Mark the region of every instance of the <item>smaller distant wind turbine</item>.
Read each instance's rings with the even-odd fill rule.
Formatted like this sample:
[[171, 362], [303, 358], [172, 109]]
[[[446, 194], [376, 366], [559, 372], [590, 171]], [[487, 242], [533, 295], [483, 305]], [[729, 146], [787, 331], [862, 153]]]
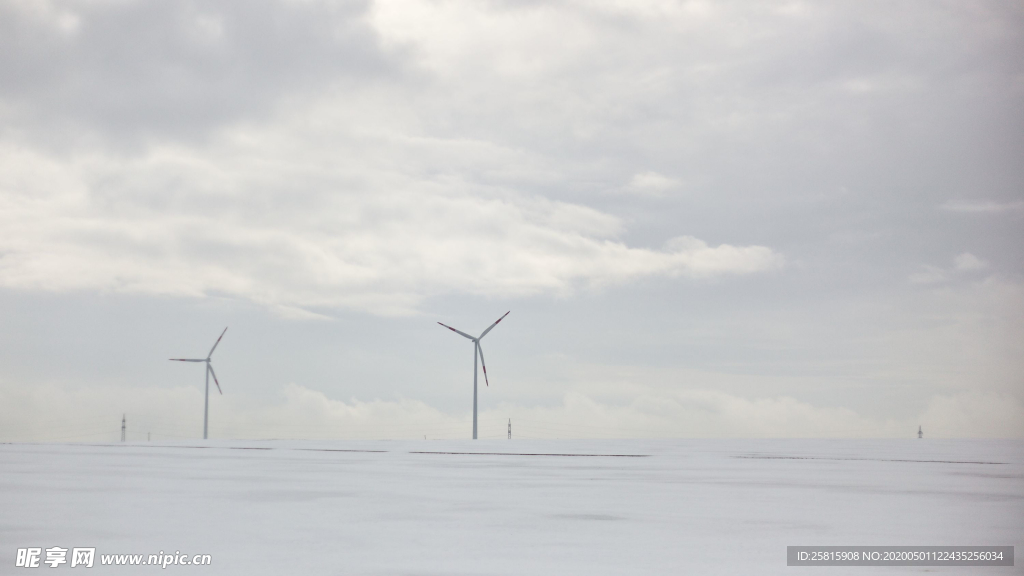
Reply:
[[209, 394], [209, 379], [212, 374], [214, 379], [218, 392], [222, 394], [216, 375], [212, 367], [211, 360], [212, 355], [227, 329], [226, 327], [213, 346], [205, 359], [169, 359], [173, 361], [192, 362], [205, 362], [206, 366], [205, 398], [204, 411], [204, 425], [203, 438], [207, 440], [208, 434], [208, 416]]
[[480, 340], [508, 315], [511, 311], [508, 311], [484, 331], [483, 331], [479, 337], [475, 337], [439, 322], [439, 324], [458, 334], [469, 339], [474, 342], [474, 370], [473, 393], [473, 440], [477, 439], [477, 378], [477, 356], [483, 366], [483, 370], [485, 377], [485, 384], [489, 386], [484, 358], [480, 344]]

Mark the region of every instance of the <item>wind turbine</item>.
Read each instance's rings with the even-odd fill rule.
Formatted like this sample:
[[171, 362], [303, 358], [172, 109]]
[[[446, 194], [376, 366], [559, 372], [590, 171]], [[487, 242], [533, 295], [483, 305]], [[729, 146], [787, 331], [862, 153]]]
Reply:
[[213, 346], [205, 359], [169, 359], [173, 361], [192, 362], [206, 362], [206, 368], [205, 398], [204, 411], [204, 441], [208, 436], [208, 416], [209, 394], [209, 378], [212, 373], [218, 392], [222, 393], [216, 375], [212, 367], [211, 360], [212, 355], [227, 329], [226, 327]]
[[480, 363], [483, 365], [483, 370], [485, 377], [485, 384], [489, 386], [484, 358], [480, 344], [480, 340], [485, 336], [500, 322], [511, 312], [509, 311], [481, 333], [479, 337], [475, 337], [439, 322], [439, 324], [458, 334], [474, 342], [474, 369], [473, 392], [473, 440], [477, 439], [477, 357], [479, 356]]

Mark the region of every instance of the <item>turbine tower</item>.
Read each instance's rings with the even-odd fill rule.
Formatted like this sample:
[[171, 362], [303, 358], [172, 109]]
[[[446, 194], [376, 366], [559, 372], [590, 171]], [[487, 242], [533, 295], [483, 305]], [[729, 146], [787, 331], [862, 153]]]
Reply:
[[208, 416], [209, 394], [209, 378], [212, 373], [218, 392], [222, 393], [216, 375], [212, 367], [211, 360], [212, 354], [226, 332], [226, 327], [213, 346], [205, 359], [169, 359], [173, 361], [194, 362], [205, 362], [206, 366], [205, 392], [204, 415], [204, 425], [203, 436], [204, 440], [208, 438]]
[[473, 439], [476, 440], [478, 436], [477, 415], [477, 361], [478, 355], [480, 364], [482, 364], [485, 377], [485, 384], [489, 386], [484, 358], [480, 344], [480, 340], [485, 336], [511, 312], [509, 311], [501, 317], [480, 334], [480, 336], [475, 337], [439, 322], [439, 324], [458, 334], [474, 342], [474, 368], [473, 391]]

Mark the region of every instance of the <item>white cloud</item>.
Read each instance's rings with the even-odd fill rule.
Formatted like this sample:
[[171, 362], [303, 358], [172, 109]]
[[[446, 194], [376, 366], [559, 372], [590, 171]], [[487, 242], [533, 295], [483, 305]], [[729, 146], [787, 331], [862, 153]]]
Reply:
[[[788, 397], [749, 398], [706, 389], [683, 389], [675, 391], [641, 393], [625, 403], [606, 403], [580, 392], [568, 392], [557, 406], [525, 407], [509, 404], [480, 411], [481, 437], [503, 437], [507, 419], [511, 417], [516, 438], [652, 437], [911, 437], [921, 423], [929, 437], [1024, 437], [1024, 407], [1011, 397], [970, 394], [933, 397], [922, 414], [900, 419], [873, 420], [846, 408], [820, 407]], [[203, 397], [200, 388], [96, 388], [86, 391], [45, 385], [28, 389], [0, 388], [0, 441], [113, 441], [119, 437], [121, 414], [127, 414], [128, 440], [142, 441], [151, 433], [154, 441], [201, 437]], [[338, 400], [294, 383], [283, 387], [276, 402], [258, 402], [237, 392], [211, 398], [210, 437], [263, 439], [280, 438], [465, 438], [471, 430], [470, 414], [447, 414], [417, 400]]]
[[955, 268], [959, 271], [972, 271], [984, 269], [988, 266], [987, 262], [968, 252], [965, 252], [955, 257], [954, 262]]
[[649, 392], [633, 396], [627, 404], [604, 403], [577, 391], [566, 395], [561, 406], [514, 411], [527, 423], [537, 422], [535, 435], [548, 437], [610, 436], [639, 437], [874, 437], [897, 436], [903, 434], [898, 423], [872, 421], [848, 409], [819, 407], [787, 397], [748, 398], [718, 391], [701, 389], [682, 389], [658, 393]]
[[957, 273], [974, 272], [985, 269], [989, 266], [988, 262], [968, 252], [965, 252], [958, 255], [953, 258], [953, 266], [947, 269], [930, 265], [922, 265], [920, 270], [910, 275], [909, 278], [910, 282], [917, 284], [936, 284], [944, 282], [950, 279], [953, 274]]
[[637, 195], [660, 196], [671, 190], [678, 188], [681, 185], [679, 181], [668, 177], [653, 171], [638, 173], [633, 176], [628, 184], [623, 190], [623, 192]]
[[[163, 146], [135, 159], [96, 154], [65, 161], [10, 146], [0, 149], [0, 284], [10, 288], [61, 291], [80, 289], [197, 297], [216, 293], [246, 299], [295, 315], [303, 308], [356, 308], [383, 314], [410, 314], [425, 297], [455, 293], [505, 297], [569, 293], [581, 286], [624, 282], [655, 275], [702, 277], [759, 272], [779, 267], [783, 257], [765, 246], [710, 246], [689, 236], [669, 241], [663, 250], [630, 247], [616, 238], [625, 227], [619, 219], [594, 209], [519, 192], [514, 187], [480, 182], [480, 172], [516, 153], [487, 145], [362, 135], [363, 151], [343, 129], [334, 141], [355, 156], [346, 162], [294, 144], [308, 136], [285, 124], [257, 133], [234, 133], [206, 149]], [[452, 171], [429, 177], [421, 172], [423, 161]], [[262, 142], [255, 150], [244, 143], [252, 137]], [[393, 165], [394, 159], [409, 158], [409, 165]]]

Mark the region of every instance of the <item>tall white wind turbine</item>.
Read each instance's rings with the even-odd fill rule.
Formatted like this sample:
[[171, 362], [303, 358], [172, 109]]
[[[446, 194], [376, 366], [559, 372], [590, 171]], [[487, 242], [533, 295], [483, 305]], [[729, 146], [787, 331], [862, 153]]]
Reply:
[[227, 329], [226, 327], [213, 346], [205, 359], [169, 359], [173, 361], [192, 362], [204, 362], [206, 366], [205, 393], [204, 414], [204, 425], [203, 436], [204, 440], [208, 438], [208, 417], [209, 395], [209, 381], [210, 375], [213, 375], [214, 380], [218, 390], [222, 394], [216, 375], [212, 367], [211, 360], [212, 355]]
[[477, 378], [477, 358], [479, 355], [479, 360], [483, 367], [483, 371], [485, 376], [485, 384], [489, 386], [484, 358], [480, 344], [480, 340], [485, 336], [511, 312], [509, 311], [481, 333], [479, 337], [475, 337], [439, 322], [439, 324], [458, 334], [474, 342], [474, 368], [473, 391], [473, 440], [477, 439]]

